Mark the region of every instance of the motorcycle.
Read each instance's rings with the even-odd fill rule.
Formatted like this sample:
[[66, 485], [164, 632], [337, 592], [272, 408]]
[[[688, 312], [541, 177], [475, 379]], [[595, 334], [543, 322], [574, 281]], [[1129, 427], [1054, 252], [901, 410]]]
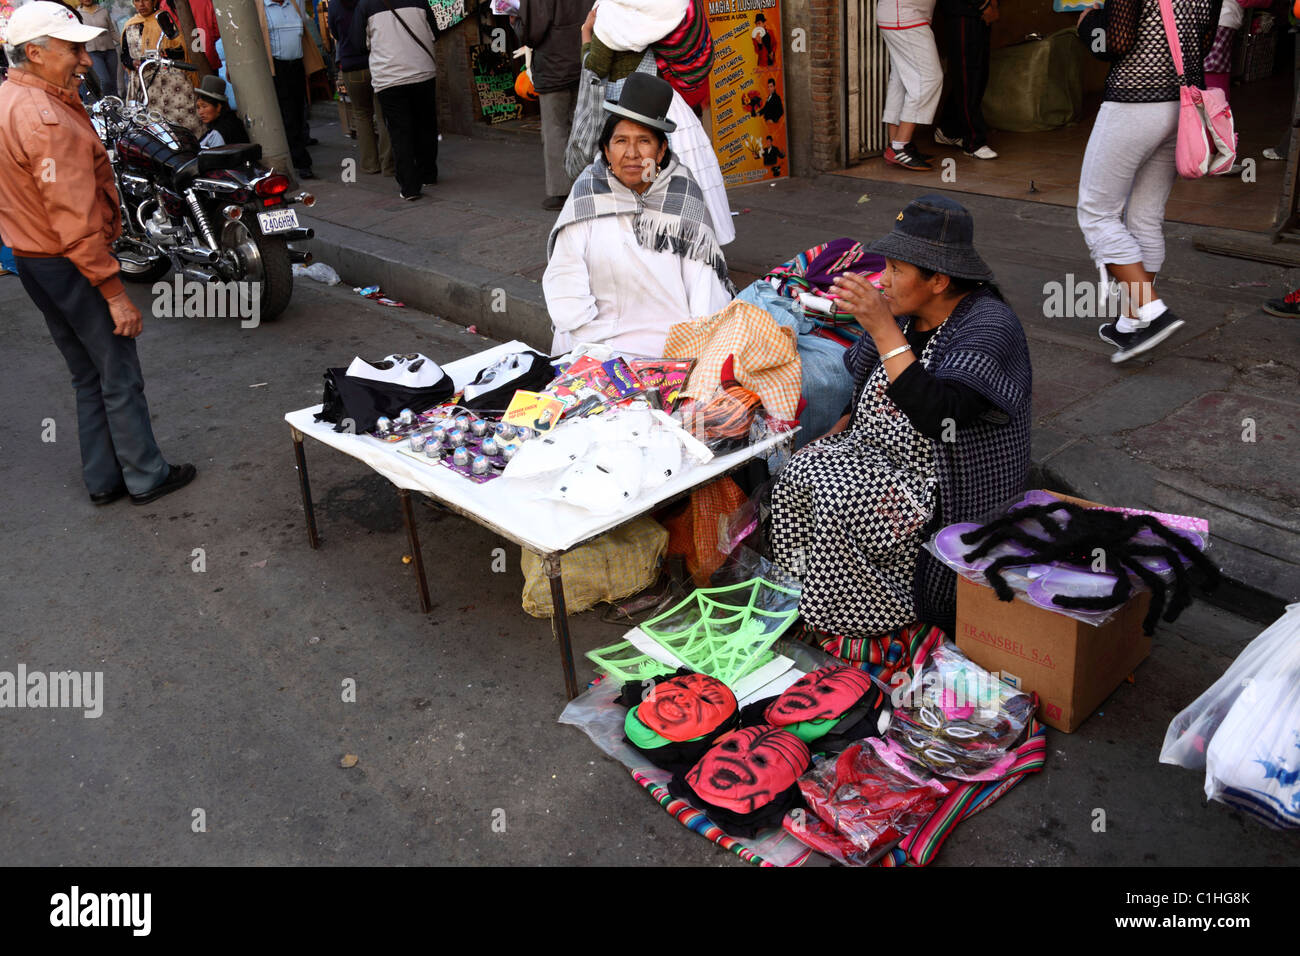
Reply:
[[[203, 149], [189, 129], [169, 123], [155, 110], [150, 110], [146, 69], [195, 71], [191, 64], [164, 55], [161, 36], [155, 50], [142, 50], [137, 74], [144, 101], [127, 103], [117, 96], [103, 97], [91, 73], [85, 77], [92, 103], [87, 112], [108, 153], [121, 205], [123, 234], [114, 246], [124, 280], [150, 284], [173, 270], [187, 279], [205, 283], [236, 283], [246, 296], [257, 294], [260, 320], [274, 319], [286, 309], [292, 293], [292, 264], [311, 262], [311, 253], [290, 248], [289, 243], [313, 238], [314, 230], [300, 226], [294, 204], [311, 207], [316, 199], [305, 190], [290, 194], [291, 180], [261, 165], [260, 144], [232, 144]], [[163, 37], [173, 39], [179, 34], [167, 11], [157, 14]]]

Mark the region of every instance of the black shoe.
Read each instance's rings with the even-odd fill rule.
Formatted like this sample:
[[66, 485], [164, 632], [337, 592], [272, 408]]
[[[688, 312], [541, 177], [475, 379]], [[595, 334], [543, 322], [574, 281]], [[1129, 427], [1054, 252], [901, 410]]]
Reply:
[[1295, 318], [1300, 317], [1300, 288], [1283, 298], [1267, 300], [1262, 306], [1263, 311], [1271, 315], [1282, 317]]
[[133, 504], [140, 505], [146, 504], [188, 485], [195, 477], [197, 472], [195, 466], [189, 463], [182, 465], [172, 465], [168, 476], [165, 480], [150, 491], [137, 495], [132, 493], [131, 498]]
[[300, 180], [311, 180], [319, 178], [312, 169], [306, 169], [304, 170], [298, 170], [297, 175]]
[[892, 146], [885, 149], [884, 158], [887, 163], [911, 170], [918, 171], [928, 171], [934, 169], [929, 163], [915, 154], [907, 147], [895, 153]]
[[409, 201], [415, 201], [423, 198], [423, 193], [419, 192], [411, 195], [408, 195], [399, 191], [399, 196], [402, 200]]
[[106, 492], [98, 493], [92, 493], [89, 495], [91, 502], [97, 506], [102, 506], [110, 504], [120, 499], [128, 494], [128, 490], [124, 484], [116, 488]]
[[541, 204], [543, 209], [555, 211], [563, 208], [567, 199], [567, 196], [549, 196]]
[[314, 137], [309, 137], [306, 142], [306, 146], [312, 146], [319, 145], [319, 140]]
[[1117, 364], [1144, 353], [1158, 345], [1169, 337], [1185, 323], [1172, 312], [1168, 310], [1146, 326], [1130, 333], [1122, 333], [1112, 324], [1103, 325], [1099, 330], [1099, 335], [1103, 340], [1115, 346], [1117, 350], [1111, 357], [1111, 362]]
[[928, 162], [935, 158], [933, 155], [923, 152], [917, 145], [914, 140], [907, 144], [906, 149], [910, 153], [924, 161]]

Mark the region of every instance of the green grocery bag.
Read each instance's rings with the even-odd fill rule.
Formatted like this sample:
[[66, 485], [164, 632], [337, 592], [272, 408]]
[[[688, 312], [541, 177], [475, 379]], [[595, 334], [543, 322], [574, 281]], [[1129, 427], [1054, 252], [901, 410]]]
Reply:
[[990, 77], [982, 105], [985, 119], [990, 128], [1013, 132], [1034, 132], [1050, 130], [1078, 121], [1082, 110], [1083, 94], [1083, 58], [1086, 51], [1073, 26], [1044, 37], [1034, 37], [1013, 45], [993, 50], [990, 59]]

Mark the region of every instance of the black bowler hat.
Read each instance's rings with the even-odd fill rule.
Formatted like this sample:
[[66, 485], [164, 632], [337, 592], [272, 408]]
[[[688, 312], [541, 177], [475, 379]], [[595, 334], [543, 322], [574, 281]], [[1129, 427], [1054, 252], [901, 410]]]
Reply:
[[672, 99], [673, 88], [669, 83], [650, 73], [634, 72], [625, 79], [620, 98], [617, 103], [607, 102], [603, 104], [605, 110], [667, 133], [675, 132], [676, 123], [666, 118]]
[[226, 85], [224, 80], [216, 75], [209, 75], [204, 77], [199, 88], [194, 91], [196, 95], [221, 104], [228, 107], [228, 101], [225, 91]]
[[898, 215], [892, 232], [868, 246], [868, 251], [955, 278], [962, 278], [977, 281], [993, 281], [993, 273], [976, 252], [973, 245], [973, 220], [967, 209], [953, 200], [937, 194], [929, 194], [912, 201]]

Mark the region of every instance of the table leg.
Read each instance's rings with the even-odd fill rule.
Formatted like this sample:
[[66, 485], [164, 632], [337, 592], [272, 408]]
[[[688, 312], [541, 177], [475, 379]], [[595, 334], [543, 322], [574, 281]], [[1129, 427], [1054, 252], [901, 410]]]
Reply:
[[423, 562], [421, 549], [409, 489], [399, 488], [398, 493], [404, 520], [406, 525], [419, 592], [420, 608], [422, 612], [428, 613], [432, 607]]
[[575, 674], [573, 655], [567, 621], [567, 607], [565, 599], [561, 569], [561, 554], [556, 553], [543, 556], [545, 572], [549, 580], [553, 606], [551, 619], [553, 633], [559, 642], [564, 673], [566, 691], [570, 700], [576, 698], [579, 692]]
[[306, 520], [309, 544], [312, 549], [319, 549], [318, 535], [310, 489], [309, 479], [305, 457], [303, 435], [298, 429], [291, 428], [302, 502]]

